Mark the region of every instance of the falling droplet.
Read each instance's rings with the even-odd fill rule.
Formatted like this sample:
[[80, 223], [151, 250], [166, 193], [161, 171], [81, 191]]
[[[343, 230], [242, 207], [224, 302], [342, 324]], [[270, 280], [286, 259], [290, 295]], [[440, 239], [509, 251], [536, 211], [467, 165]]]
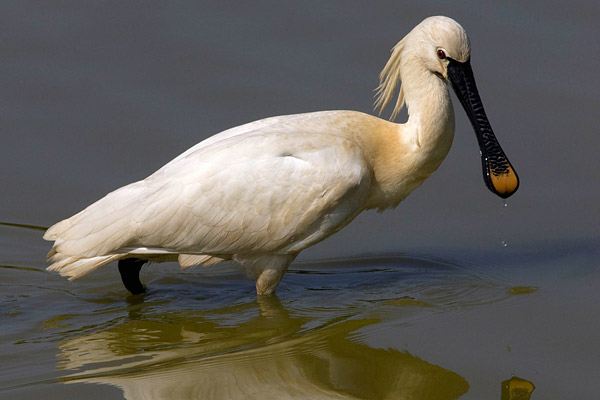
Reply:
[[507, 247], [508, 243], [505, 241], [503, 239], [501, 243], [503, 247]]
[[505, 209], [508, 205], [508, 204], [506, 199], [503, 199], [503, 206]]

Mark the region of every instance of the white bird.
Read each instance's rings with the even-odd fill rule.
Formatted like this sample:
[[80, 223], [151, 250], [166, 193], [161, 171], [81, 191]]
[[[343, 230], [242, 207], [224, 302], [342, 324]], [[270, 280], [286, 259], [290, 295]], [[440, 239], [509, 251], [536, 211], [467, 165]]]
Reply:
[[[267, 118], [226, 130], [197, 144], [145, 179], [115, 190], [77, 214], [52, 226], [43, 237], [55, 242], [48, 255], [50, 263], [49, 270], [77, 279], [115, 260], [119, 260], [119, 270], [125, 287], [135, 295], [145, 290], [139, 279], [140, 268], [146, 262], [178, 261], [182, 268], [202, 264], [206, 266], [225, 260], [237, 260], [256, 280], [256, 289], [259, 294], [273, 294], [288, 266], [302, 250], [330, 236], [348, 224], [363, 210], [395, 207], [438, 168], [450, 149], [454, 134], [455, 123], [449, 90], [452, 85], [471, 121], [480, 144], [485, 183], [491, 191], [505, 199], [518, 189], [518, 177], [493, 134], [478, 94], [470, 64], [470, 43], [465, 31], [458, 23], [447, 17], [437, 16], [425, 19], [397, 44], [380, 76], [376, 105], [382, 111], [394, 96], [399, 83], [398, 97], [390, 121], [355, 111], [327, 111]], [[405, 103], [409, 117], [405, 124], [392, 122]]]

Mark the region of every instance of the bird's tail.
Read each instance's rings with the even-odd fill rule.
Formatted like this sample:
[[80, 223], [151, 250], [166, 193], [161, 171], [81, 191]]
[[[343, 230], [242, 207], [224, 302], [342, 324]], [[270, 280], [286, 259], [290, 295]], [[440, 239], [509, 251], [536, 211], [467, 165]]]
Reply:
[[55, 248], [52, 248], [48, 254], [48, 259], [52, 264], [46, 269], [49, 271], [56, 271], [62, 276], [67, 276], [71, 280], [75, 280], [92, 272], [111, 262], [124, 257], [125, 255], [121, 254], [117, 254], [101, 256], [78, 258], [80, 257], [70, 256], [56, 252]]
[[79, 278], [113, 261], [126, 257], [126, 255], [118, 250], [127, 244], [135, 233], [137, 225], [131, 218], [141, 193], [145, 190], [142, 182], [136, 182], [112, 192], [77, 214], [54, 225], [48, 229], [44, 235], [44, 240], [55, 241], [47, 257], [51, 265], [46, 269], [58, 272], [64, 276], [68, 276], [71, 280]]

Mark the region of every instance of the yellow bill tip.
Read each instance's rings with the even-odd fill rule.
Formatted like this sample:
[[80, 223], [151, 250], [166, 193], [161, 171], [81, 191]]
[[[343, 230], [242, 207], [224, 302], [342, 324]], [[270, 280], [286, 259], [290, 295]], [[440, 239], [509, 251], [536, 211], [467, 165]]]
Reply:
[[495, 173], [494, 171], [490, 171], [489, 177], [491, 185], [493, 188], [494, 192], [503, 198], [507, 198], [516, 192], [518, 188], [519, 184], [519, 180], [517, 175], [511, 165], [507, 169], [499, 173]]

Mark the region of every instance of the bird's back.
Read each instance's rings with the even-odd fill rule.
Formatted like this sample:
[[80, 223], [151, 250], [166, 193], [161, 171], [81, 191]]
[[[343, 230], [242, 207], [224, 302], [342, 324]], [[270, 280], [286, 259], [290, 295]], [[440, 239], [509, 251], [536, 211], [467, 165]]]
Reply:
[[144, 180], [117, 189], [76, 215], [53, 226], [46, 232], [45, 239], [56, 241], [52, 250], [54, 264], [64, 262], [65, 256], [74, 260], [132, 253], [168, 259], [177, 254], [203, 254], [228, 259], [235, 255], [274, 254], [294, 254], [340, 229], [360, 212], [371, 187], [371, 170], [362, 148], [347, 131], [348, 125], [339, 113], [351, 113], [356, 119], [365, 114], [346, 112], [322, 112], [268, 118], [222, 132], [196, 145]]

